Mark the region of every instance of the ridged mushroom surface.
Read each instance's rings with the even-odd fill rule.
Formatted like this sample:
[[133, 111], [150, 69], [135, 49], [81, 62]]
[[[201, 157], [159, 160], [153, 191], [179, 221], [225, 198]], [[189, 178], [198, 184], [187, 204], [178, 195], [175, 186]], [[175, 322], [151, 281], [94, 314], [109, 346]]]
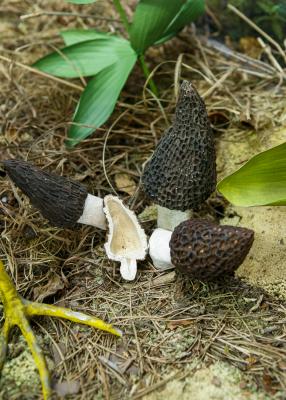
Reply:
[[72, 228], [77, 222], [83, 212], [85, 201], [87, 197], [87, 191], [85, 187], [78, 183], [67, 178], [49, 173], [42, 170], [25, 161], [15, 160], [7, 160], [3, 163], [5, 169], [12, 180], [29, 198], [34, 207], [38, 209], [45, 218], [53, 225], [59, 227]]
[[171, 260], [173, 265], [184, 274], [188, 275], [192, 278], [203, 280], [213, 280], [222, 275], [233, 274], [236, 269], [242, 264], [252, 245], [254, 238], [254, 232], [250, 229], [225, 225], [219, 225], [206, 220], [194, 219], [190, 219], [179, 224], [175, 229], [170, 239]]
[[206, 109], [204, 102], [192, 84], [184, 80], [181, 86], [180, 94], [176, 109], [174, 121], [172, 126], [168, 128], [155, 150], [153, 155], [145, 167], [142, 179], [143, 187], [146, 194], [157, 204], [172, 210], [179, 210], [183, 211], [196, 208], [208, 198], [211, 193], [215, 190], [216, 182], [216, 170], [214, 140]]

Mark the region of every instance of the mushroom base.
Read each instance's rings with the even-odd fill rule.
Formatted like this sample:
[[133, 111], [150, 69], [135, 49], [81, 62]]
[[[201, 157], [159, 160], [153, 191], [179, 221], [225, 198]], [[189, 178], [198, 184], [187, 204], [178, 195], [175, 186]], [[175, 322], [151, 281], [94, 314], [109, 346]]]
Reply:
[[173, 267], [171, 260], [169, 243], [171, 238], [172, 232], [168, 230], [157, 228], [153, 232], [149, 240], [149, 253], [155, 267], [155, 268], [163, 270], [168, 269]]

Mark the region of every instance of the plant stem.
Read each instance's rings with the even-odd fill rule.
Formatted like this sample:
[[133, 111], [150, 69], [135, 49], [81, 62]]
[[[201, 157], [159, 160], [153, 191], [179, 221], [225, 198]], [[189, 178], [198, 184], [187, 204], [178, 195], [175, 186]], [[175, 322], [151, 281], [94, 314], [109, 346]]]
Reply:
[[[119, 14], [123, 24], [127, 32], [128, 34], [129, 32], [130, 26], [127, 15], [124, 9], [121, 4], [121, 0], [113, 0], [113, 3], [116, 9]], [[150, 71], [145, 61], [144, 55], [140, 55], [139, 58], [144, 75], [146, 79], [148, 79], [150, 75]], [[148, 83], [150, 88], [154, 95], [158, 97], [158, 90], [152, 78], [150, 78]]]
[[125, 11], [121, 4], [120, 0], [113, 0], [114, 5], [116, 9], [119, 14], [123, 24], [127, 32], [128, 34], [129, 32], [130, 25], [129, 23], [126, 12]]
[[[147, 80], [149, 77], [151, 72], [150, 71], [145, 61], [144, 55], [140, 55], [139, 58], [143, 72]], [[156, 85], [152, 78], [150, 78], [148, 83], [151, 90], [154, 94], [157, 98], [158, 96], [158, 90]]]

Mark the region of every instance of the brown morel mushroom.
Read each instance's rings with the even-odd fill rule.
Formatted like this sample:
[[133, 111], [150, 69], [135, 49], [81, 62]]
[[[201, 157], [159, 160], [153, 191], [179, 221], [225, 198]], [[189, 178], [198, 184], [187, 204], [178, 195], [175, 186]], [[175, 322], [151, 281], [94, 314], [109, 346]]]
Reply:
[[248, 253], [252, 245], [254, 238], [254, 232], [250, 229], [225, 225], [219, 225], [209, 221], [200, 219], [191, 219], [181, 223], [177, 226], [172, 234], [170, 242], [170, 256], [172, 264], [182, 273], [196, 279], [205, 280], [212, 280], [223, 275], [233, 274], [236, 269], [241, 265]]
[[101, 229], [106, 229], [106, 219], [103, 210], [103, 199], [89, 194], [84, 186], [68, 178], [49, 173], [42, 170], [25, 161], [12, 159], [3, 162], [4, 168], [12, 180], [29, 198], [31, 202], [52, 225], [65, 228], [72, 228], [78, 223], [90, 225], [97, 227]]
[[183, 80], [176, 109], [173, 125], [169, 127], [161, 139], [150, 160], [145, 167], [142, 178], [143, 189], [146, 193], [158, 206], [158, 228], [152, 234], [149, 241], [149, 253], [156, 268], [166, 268], [171, 265], [170, 261], [168, 244], [173, 230], [179, 223], [191, 217], [194, 209], [198, 208], [210, 195], [216, 188], [216, 168], [214, 139], [204, 102], [192, 84]]
[[158, 228], [172, 230], [181, 222], [189, 218], [192, 214], [191, 210], [198, 208], [210, 195], [216, 188], [216, 178], [215, 149], [213, 136], [204, 102], [192, 84], [187, 81], [182, 82], [179, 99], [177, 103], [173, 125], [169, 127], [160, 141], [151, 158], [145, 166], [142, 178], [143, 190], [158, 206]]

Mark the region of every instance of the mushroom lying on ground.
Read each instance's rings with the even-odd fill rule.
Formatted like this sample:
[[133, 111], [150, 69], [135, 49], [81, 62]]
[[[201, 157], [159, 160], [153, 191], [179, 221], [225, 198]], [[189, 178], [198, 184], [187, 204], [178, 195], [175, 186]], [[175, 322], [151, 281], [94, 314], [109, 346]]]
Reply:
[[206, 220], [196, 219], [191, 219], [181, 223], [177, 226], [172, 234], [169, 244], [170, 248], [170, 258], [173, 265], [181, 272], [193, 278], [204, 280], [213, 280], [225, 274], [233, 274], [236, 269], [241, 265], [248, 253], [252, 245], [254, 238], [254, 232], [250, 229], [225, 225], [219, 225]]
[[150, 160], [145, 167], [142, 178], [144, 192], [158, 205], [158, 229], [153, 232], [149, 242], [151, 256], [156, 267], [161, 268], [168, 266], [170, 260], [163, 258], [166, 253], [162, 243], [166, 243], [166, 238], [170, 239], [173, 229], [181, 222], [192, 216], [192, 210], [198, 208], [210, 195], [216, 188], [216, 170], [214, 141], [213, 136], [204, 102], [191, 83], [184, 81], [181, 86], [179, 99], [177, 103], [173, 125], [169, 127], [161, 139]]
[[150, 245], [150, 251], [156, 261], [156, 265], [160, 267], [167, 268], [174, 267], [182, 273], [192, 278], [202, 280], [213, 280], [225, 274], [230, 276], [241, 265], [248, 253], [252, 245], [254, 238], [254, 232], [250, 229], [225, 225], [220, 225], [206, 220], [198, 219], [190, 219], [180, 223], [173, 232], [160, 229], [156, 229], [155, 235], [152, 235], [152, 241]]
[[134, 280], [137, 272], [137, 259], [144, 259], [147, 251], [147, 239], [144, 231], [140, 226], [135, 214], [124, 205], [117, 197], [109, 195], [103, 199], [89, 194], [84, 186], [70, 179], [45, 172], [27, 162], [16, 160], [8, 160], [4, 162], [4, 167], [10, 177], [14, 182], [29, 198], [31, 202], [52, 225], [67, 228], [72, 228], [78, 223], [90, 225], [103, 229], [107, 229], [106, 219], [107, 219], [109, 231], [108, 240], [105, 246], [108, 258], [121, 262], [120, 272], [123, 278], [127, 280]]
[[[44, 172], [28, 163], [23, 161], [13, 160], [4, 161], [4, 167], [10, 177], [30, 199], [33, 205], [39, 209], [43, 215], [55, 226], [72, 228], [78, 223], [82, 223], [92, 225], [102, 229], [106, 229], [106, 219], [103, 209], [103, 200], [98, 197], [88, 194], [86, 189], [81, 185], [69, 179]], [[41, 304], [28, 301], [18, 295], [1, 262], [0, 263], [0, 297], [4, 306], [5, 320], [0, 341], [0, 373], [6, 356], [9, 332], [15, 324], [20, 328], [30, 348], [39, 372], [43, 390], [44, 400], [51, 397], [51, 388], [48, 370], [42, 353], [28, 322], [29, 318], [38, 315], [45, 315], [64, 318], [74, 322], [85, 324], [111, 333], [121, 337], [121, 332], [117, 329], [97, 318], [67, 309], [46, 304]], [[113, 196], [106, 196], [105, 201], [105, 208], [110, 226], [110, 233], [106, 248], [110, 249], [109, 254], [112, 258], [121, 262], [121, 271], [126, 279], [134, 279], [136, 272], [136, 259], [144, 258], [147, 250], [147, 241], [144, 231], [140, 227], [134, 214], [124, 206], [120, 200]]]
[[97, 227], [101, 229], [106, 229], [106, 219], [103, 210], [103, 200], [100, 198], [87, 193], [86, 187], [70, 179], [43, 171], [27, 162], [13, 159], [2, 162], [5, 169], [12, 180], [29, 198], [31, 202], [52, 225], [65, 228], [73, 228], [78, 223], [90, 225]]

